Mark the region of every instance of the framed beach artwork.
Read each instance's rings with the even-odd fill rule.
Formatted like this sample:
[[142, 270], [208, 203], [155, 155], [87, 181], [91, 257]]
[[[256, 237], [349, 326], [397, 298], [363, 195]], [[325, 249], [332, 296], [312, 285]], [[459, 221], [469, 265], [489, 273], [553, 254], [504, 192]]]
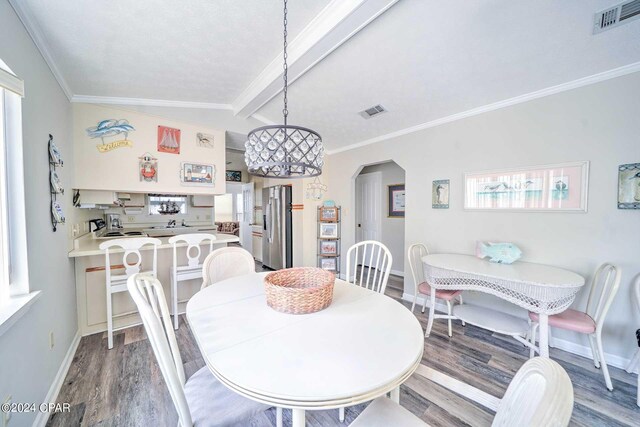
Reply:
[[320, 226], [320, 238], [327, 239], [336, 239], [339, 237], [338, 234], [338, 223], [321, 223]]
[[158, 126], [157, 141], [157, 151], [162, 152], [176, 154], [180, 154], [180, 143], [181, 133], [180, 129], [171, 128], [163, 126]]
[[582, 161], [569, 163], [498, 170], [470, 173], [464, 175], [465, 188], [464, 207], [467, 210], [533, 211], [548, 212], [560, 211], [567, 212], [587, 212], [587, 204], [589, 161]]
[[337, 267], [337, 258], [333, 257], [326, 257], [320, 259], [320, 267], [325, 270], [336, 271]]
[[196, 136], [197, 138], [197, 145], [198, 147], [207, 148], [214, 148], [214, 137], [215, 136], [207, 134], [198, 132]]
[[215, 186], [215, 166], [210, 164], [182, 162], [181, 165], [181, 170], [180, 174], [182, 185], [205, 186]]
[[321, 241], [320, 246], [320, 255], [328, 255], [333, 256], [337, 255], [338, 241], [336, 240], [327, 240], [325, 241]]
[[434, 180], [432, 184], [432, 208], [437, 209], [449, 209], [449, 198], [450, 180], [446, 180]]
[[393, 218], [405, 218], [405, 184], [397, 184], [393, 185], [388, 185], [388, 217]]
[[320, 221], [323, 222], [334, 222], [338, 221], [338, 208], [336, 207], [324, 207], [324, 206], [320, 208]]
[[242, 172], [240, 171], [230, 170], [226, 170], [225, 175], [225, 180], [229, 182], [241, 182], [242, 180]]
[[618, 209], [640, 209], [640, 163], [634, 163], [632, 164], [628, 164], [620, 165], [618, 171]]

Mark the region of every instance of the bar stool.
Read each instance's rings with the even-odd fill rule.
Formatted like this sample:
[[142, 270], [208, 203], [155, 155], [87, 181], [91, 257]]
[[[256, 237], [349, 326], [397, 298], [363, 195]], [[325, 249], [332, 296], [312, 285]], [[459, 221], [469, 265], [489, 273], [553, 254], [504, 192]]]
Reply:
[[[107, 314], [108, 349], [113, 349], [113, 326], [112, 297], [113, 293], [128, 292], [127, 285], [127, 279], [134, 274], [142, 272], [141, 267], [142, 259], [140, 249], [147, 245], [153, 245], [153, 258], [151, 270], [143, 271], [157, 277], [157, 248], [161, 243], [160, 239], [144, 237], [145, 238], [127, 238], [110, 240], [100, 244], [99, 249], [105, 251], [105, 267], [106, 279], [105, 284], [106, 288]], [[125, 274], [115, 275], [111, 274], [110, 251], [111, 248], [118, 248], [124, 251], [122, 260], [122, 264], [125, 270]], [[135, 263], [130, 264], [127, 259], [131, 254], [135, 254], [137, 259]]]
[[[199, 263], [201, 252], [200, 245], [209, 239], [209, 254], [213, 249], [213, 244], [216, 239], [216, 235], [204, 233], [194, 233], [192, 234], [184, 234], [171, 237], [168, 242], [173, 245], [173, 260], [172, 267], [170, 271], [171, 283], [171, 299], [174, 329], [178, 329], [179, 322], [178, 317], [178, 282], [196, 279], [201, 279], [203, 276], [203, 265]], [[177, 256], [177, 248], [179, 244], [185, 242], [187, 245], [186, 251], [187, 265], [178, 265]], [[192, 249], [195, 249], [195, 255], [192, 256]]]

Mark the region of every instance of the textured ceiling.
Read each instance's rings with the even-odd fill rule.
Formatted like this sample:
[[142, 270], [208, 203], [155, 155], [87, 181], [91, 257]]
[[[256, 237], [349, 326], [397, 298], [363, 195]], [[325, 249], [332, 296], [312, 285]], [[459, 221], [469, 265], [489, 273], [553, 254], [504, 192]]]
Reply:
[[[640, 61], [640, 20], [593, 36], [591, 27], [593, 13], [613, 4], [615, 0], [520, 1], [490, 0], [477, 1], [455, 0], [446, 1], [402, 0], [294, 83], [289, 92], [289, 122], [312, 128], [320, 133], [328, 149], [334, 149], [499, 101], [518, 96]], [[272, 120], [280, 120], [281, 97], [277, 97], [261, 109], [260, 114]], [[367, 121], [358, 112], [380, 102], [390, 111]]]
[[[282, 2], [271, 0], [161, 0], [147, 1], [113, 0], [52, 1], [48, 0], [22, 0], [44, 35], [56, 64], [75, 95], [145, 98], [220, 103], [230, 103], [282, 49]], [[328, 4], [328, 0], [294, 0], [289, 3], [289, 34], [291, 39]]]

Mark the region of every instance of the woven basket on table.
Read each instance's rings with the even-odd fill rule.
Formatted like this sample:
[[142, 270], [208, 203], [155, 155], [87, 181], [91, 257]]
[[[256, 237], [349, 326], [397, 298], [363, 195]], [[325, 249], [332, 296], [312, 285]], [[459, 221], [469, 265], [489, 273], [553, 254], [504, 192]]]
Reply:
[[276, 311], [292, 314], [307, 314], [319, 311], [329, 306], [332, 301], [335, 275], [328, 271], [318, 268], [305, 267], [280, 270], [267, 274], [264, 281], [267, 304]]

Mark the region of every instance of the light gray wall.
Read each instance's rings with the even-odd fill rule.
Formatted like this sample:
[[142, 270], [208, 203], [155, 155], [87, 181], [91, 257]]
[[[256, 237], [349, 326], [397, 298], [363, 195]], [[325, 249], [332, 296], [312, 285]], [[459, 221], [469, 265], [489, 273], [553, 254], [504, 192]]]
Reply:
[[[613, 262], [623, 269], [621, 288], [604, 327], [604, 351], [628, 359], [637, 347], [632, 333], [640, 326], [640, 314], [631, 301], [631, 283], [640, 271], [640, 211], [617, 210], [617, 169], [619, 164], [640, 162], [640, 95], [640, 72], [446, 124], [364, 147], [328, 156], [323, 175], [329, 189], [327, 197], [341, 202], [343, 206], [343, 251], [354, 242], [354, 230], [345, 224], [353, 223], [354, 179], [360, 165], [393, 160], [406, 170], [407, 210], [405, 221], [406, 246], [418, 242], [427, 242], [432, 252], [474, 253], [475, 240], [510, 241], [519, 245], [525, 253], [522, 260], [559, 266], [575, 271], [589, 278], [601, 262]], [[588, 213], [467, 212], [463, 210], [463, 172], [576, 161], [590, 160], [589, 199]], [[450, 209], [431, 209], [431, 181], [448, 177], [451, 181]], [[565, 340], [588, 347], [585, 336], [559, 330], [556, 335]], [[573, 306], [578, 309], [585, 309], [588, 287], [584, 287]], [[405, 292], [413, 294], [413, 283], [405, 275]], [[496, 305], [486, 297], [482, 303]], [[409, 266], [405, 258], [405, 272]]]
[[[27, 238], [30, 282], [31, 290], [42, 290], [42, 295], [22, 318], [17, 321], [0, 339], [0, 402], [12, 394], [14, 402], [43, 402], [50, 386], [77, 331], [76, 307], [73, 262], [67, 257], [68, 229], [63, 225], [56, 234], [52, 232], [49, 213], [50, 207], [49, 195], [47, 142], [49, 133], [53, 134], [67, 166], [59, 170], [59, 175], [66, 188], [71, 188], [73, 155], [71, 136], [71, 106], [8, 1], [0, 0], [0, 57], [25, 83], [25, 97], [23, 101], [23, 135], [24, 143]], [[14, 427], [31, 425], [35, 417], [34, 413], [22, 414], [13, 413], [10, 425]], [[74, 220], [70, 193], [64, 197], [64, 209], [71, 224]], [[49, 351], [49, 331], [55, 334], [55, 348]]]
[[359, 174], [381, 172], [382, 176], [381, 195], [381, 239], [382, 243], [386, 245], [392, 254], [393, 260], [392, 270], [395, 272], [403, 272], [404, 258], [404, 235], [405, 221], [402, 217], [388, 217], [388, 185], [404, 184], [405, 180], [405, 171], [393, 161], [380, 164], [367, 166]]

